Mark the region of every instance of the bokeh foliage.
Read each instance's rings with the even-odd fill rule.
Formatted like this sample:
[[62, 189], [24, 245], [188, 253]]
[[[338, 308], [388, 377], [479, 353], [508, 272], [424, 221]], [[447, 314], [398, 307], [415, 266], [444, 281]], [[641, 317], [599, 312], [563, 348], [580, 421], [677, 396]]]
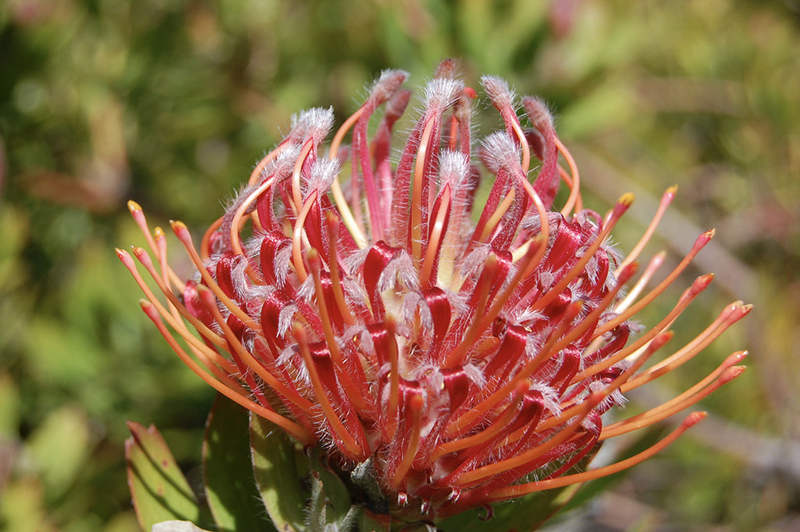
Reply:
[[112, 247], [143, 242], [126, 214], [125, 199], [134, 198], [160, 223], [175, 217], [198, 229], [218, 216], [220, 198], [230, 197], [258, 159], [287, 128], [291, 113], [310, 106], [335, 106], [339, 121], [356, 108], [365, 86], [383, 67], [404, 68], [420, 83], [444, 56], [461, 57], [466, 81], [474, 86], [481, 72], [506, 76], [522, 93], [543, 95], [557, 111], [559, 132], [579, 157], [590, 206], [602, 211], [620, 194], [632, 188], [639, 199], [618, 237], [622, 246], [631, 245], [655, 199], [669, 184], [680, 184], [678, 200], [650, 250], [685, 251], [699, 231], [716, 225], [719, 244], [703, 255], [696, 272], [716, 271], [718, 288], [677, 325], [679, 341], [699, 332], [728, 301], [739, 298], [756, 303], [756, 313], [663, 387], [669, 391], [686, 387], [733, 349], [750, 348], [752, 371], [705, 404], [716, 415], [675, 450], [635, 471], [585, 517], [619, 529], [659, 530], [671, 524], [682, 529], [788, 530], [797, 525], [800, 420], [798, 302], [800, 187], [800, 21], [797, 3], [718, 0], [665, 2], [484, 0], [294, 0], [163, 0], [9, 0], [0, 4], [0, 427], [0, 527], [10, 531], [124, 532], [136, 530], [122, 464], [126, 419], [159, 426], [189, 478], [195, 480], [204, 420], [214, 395], [181, 365], [138, 311], [138, 291], [114, 256]]

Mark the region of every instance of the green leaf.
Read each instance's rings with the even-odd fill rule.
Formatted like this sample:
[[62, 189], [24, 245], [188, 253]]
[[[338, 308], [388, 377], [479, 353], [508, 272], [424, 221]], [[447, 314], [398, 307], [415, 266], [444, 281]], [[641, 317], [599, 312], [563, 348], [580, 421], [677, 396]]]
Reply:
[[307, 532], [325, 532], [327, 521], [327, 507], [322, 482], [315, 476], [310, 479], [311, 485], [311, 498], [308, 507], [306, 523]]
[[390, 530], [386, 527], [370, 525], [368, 529], [359, 526], [367, 522], [360, 505], [353, 505], [348, 486], [337, 472], [326, 465], [324, 453], [316, 448], [309, 458], [297, 444], [290, 441], [283, 431], [268, 421], [252, 414], [250, 418], [251, 434], [251, 449], [256, 482], [265, 506], [276, 527], [282, 532], [307, 531], [312, 532], [334, 530]]
[[566, 504], [578, 489], [579, 485], [530, 494], [506, 503], [501, 503], [494, 506], [492, 518], [487, 519], [487, 509], [473, 509], [451, 517], [437, 524], [437, 528], [445, 532], [504, 532], [508, 531], [529, 532], [536, 530]]
[[153, 425], [148, 428], [134, 422], [127, 422], [132, 436], [126, 440], [126, 453], [128, 480], [138, 521], [143, 530], [149, 531], [154, 524], [172, 520], [191, 521], [201, 525], [209, 521], [207, 514], [199, 505], [195, 495], [179, 468], [163, 437]]
[[[580, 489], [581, 484], [574, 484], [566, 487], [537, 492], [502, 503], [494, 505], [491, 518], [487, 519], [487, 509], [473, 509], [449, 518], [436, 525], [442, 532], [504, 532], [508, 531], [523, 532], [531, 532], [536, 530], [564, 507]], [[597, 447], [568, 471], [564, 475], [584, 470], [594, 457], [599, 448]]]
[[264, 514], [264, 506], [258, 503], [259, 493], [255, 480], [250, 456], [249, 419], [249, 412], [238, 404], [219, 394], [208, 418], [203, 446], [203, 466], [205, 485], [209, 507], [219, 530], [225, 532], [245, 531], [262, 532], [275, 531], [274, 527]]
[[330, 517], [333, 517], [327, 521], [339, 522], [349, 512], [352, 505], [350, 494], [346, 485], [336, 473], [327, 467], [322, 463], [323, 457], [319, 453], [312, 457], [310, 462], [310, 466], [321, 483], [322, 494], [324, 495], [326, 503], [330, 503]]
[[311, 494], [304, 484], [309, 471], [308, 460], [301, 450], [277, 427], [268, 421], [255, 415], [250, 414], [250, 434], [253, 469], [259, 493], [268, 513], [277, 529], [282, 532], [297, 532], [305, 530], [306, 516], [306, 506]]
[[[579, 490], [575, 497], [570, 500], [563, 510], [568, 511], [582, 506], [598, 495], [612, 487], [623, 479], [630, 473], [631, 469], [627, 469], [611, 475], [589, 481], [581, 485]], [[647, 449], [656, 443], [664, 436], [667, 431], [661, 425], [638, 431], [639, 437], [635, 439], [632, 443], [617, 453], [614, 461], [616, 462], [625, 460]]]

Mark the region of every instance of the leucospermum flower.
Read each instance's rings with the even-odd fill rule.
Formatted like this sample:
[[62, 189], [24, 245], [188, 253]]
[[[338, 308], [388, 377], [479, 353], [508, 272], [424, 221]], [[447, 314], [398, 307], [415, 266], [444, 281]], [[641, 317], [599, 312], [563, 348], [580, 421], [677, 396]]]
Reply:
[[[610, 243], [610, 234], [634, 198], [625, 194], [605, 217], [583, 207], [577, 164], [555, 133], [551, 114], [539, 99], [517, 98], [501, 78], [483, 77], [482, 89], [503, 120], [504, 128], [475, 143], [471, 123], [476, 92], [456, 78], [452, 62], [445, 61], [423, 91], [420, 115], [403, 142], [395, 142], [394, 126], [411, 99], [402, 71], [385, 71], [374, 84], [365, 102], [325, 144], [335, 120], [332, 109], [312, 109], [296, 116], [287, 137], [256, 166], [246, 186], [196, 245], [184, 223], [172, 222], [172, 229], [199, 271], [192, 280], [181, 281], [167, 263], [167, 240], [162, 229], [150, 230], [140, 207], [131, 201], [130, 210], [146, 237], [152, 252], [134, 247], [133, 254], [163, 294], [153, 294], [128, 252], [117, 250], [146, 295], [141, 307], [188, 366], [222, 394], [278, 426], [302, 444], [325, 449], [328, 463], [343, 475], [378, 486], [359, 495], [371, 511], [433, 522], [464, 510], [608, 475], [652, 456], [704, 416], [695, 412], [659, 444], [624, 462], [576, 473], [574, 466], [590, 456], [603, 441], [658, 422], [689, 407], [742, 372], [745, 352], [734, 353], [707, 377], [676, 398], [640, 414], [607, 425], [602, 417], [631, 391], [683, 365], [751, 309], [737, 301], [696, 338], [654, 364], [647, 361], [671, 339], [669, 327], [711, 281], [711, 274], [696, 278], [659, 323], [644, 330], [630, 320], [669, 288], [714, 234], [702, 233], [687, 256], [655, 287], [646, 288], [665, 257], [658, 253], [640, 273], [636, 262], [676, 191], [669, 188], [643, 237], [625, 259]], [[553, 205], [561, 181], [571, 190], [563, 205]], [[475, 196], [482, 182], [489, 196], [479, 207]], [[520, 103], [527, 121], [516, 114]], [[533, 156], [541, 163], [532, 171]]]

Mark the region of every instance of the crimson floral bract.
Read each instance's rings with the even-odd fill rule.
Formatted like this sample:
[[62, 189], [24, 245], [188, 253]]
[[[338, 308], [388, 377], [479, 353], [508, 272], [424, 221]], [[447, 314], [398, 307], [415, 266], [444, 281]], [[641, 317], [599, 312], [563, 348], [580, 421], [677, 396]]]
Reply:
[[[164, 303], [147, 287], [128, 252], [117, 251], [147, 295], [141, 306], [182, 359], [217, 391], [281, 428], [302, 444], [324, 449], [328, 463], [358, 484], [373, 483], [380, 491], [360, 494], [370, 511], [433, 522], [463, 510], [604, 476], [639, 462], [663, 448], [704, 415], [692, 413], [669, 437], [629, 461], [583, 472], [569, 471], [606, 440], [657, 422], [688, 407], [740, 373], [743, 352], [732, 354], [716, 371], [675, 399], [629, 419], [606, 424], [602, 414], [625, 401], [624, 394], [684, 364], [751, 308], [734, 302], [697, 338], [654, 364], [644, 365], [671, 337], [668, 327], [711, 280], [711, 275], [697, 277], [659, 324], [643, 331], [630, 320], [669, 287], [714, 234], [701, 234], [691, 251], [657, 287], [644, 289], [664, 258], [656, 254], [627, 291], [626, 284], [638, 275], [636, 261], [676, 191], [668, 189], [644, 237], [625, 259], [610, 243], [610, 233], [634, 198], [625, 194], [606, 216], [584, 208], [576, 163], [555, 133], [552, 117], [540, 99], [516, 97], [501, 78], [483, 77], [482, 89], [503, 120], [504, 128], [475, 143], [471, 121], [477, 93], [457, 78], [452, 61], [445, 61], [423, 91], [420, 116], [401, 143], [394, 140], [394, 127], [409, 103], [412, 93], [402, 88], [407, 73], [386, 70], [374, 84], [365, 102], [324, 145], [334, 123], [333, 109], [313, 109], [295, 116], [289, 135], [257, 165], [246, 186], [196, 246], [184, 224], [173, 221], [172, 228], [199, 271], [193, 279], [183, 282], [169, 269], [164, 231], [150, 231], [140, 207], [131, 201], [131, 212], [143, 230], [153, 252], [134, 247], [133, 253], [166, 297]], [[553, 204], [561, 181], [570, 189], [562, 205]], [[522, 124], [515, 110], [522, 104], [529, 126]], [[477, 202], [479, 189], [488, 190], [488, 200]]]

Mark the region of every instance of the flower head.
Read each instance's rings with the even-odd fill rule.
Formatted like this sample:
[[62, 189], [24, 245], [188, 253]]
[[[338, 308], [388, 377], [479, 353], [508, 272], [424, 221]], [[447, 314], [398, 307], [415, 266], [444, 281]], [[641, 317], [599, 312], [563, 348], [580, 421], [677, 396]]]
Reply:
[[[140, 206], [130, 202], [131, 213], [142, 228], [156, 260], [140, 247], [132, 251], [166, 298], [165, 304], [147, 287], [128, 252], [117, 251], [146, 294], [142, 306], [179, 356], [214, 388], [307, 445], [325, 448], [330, 463], [358, 485], [367, 479], [381, 491], [362, 495], [371, 510], [437, 519], [470, 508], [610, 474], [653, 455], [703, 416], [692, 413], [671, 436], [629, 461], [581, 473], [570, 472], [606, 439], [648, 426], [686, 408], [740, 373], [743, 353], [734, 353], [713, 373], [677, 398], [637, 416], [607, 425], [602, 414], [625, 401], [624, 394], [684, 364], [751, 308], [734, 302], [698, 337], [646, 370], [644, 364], [671, 339], [670, 325], [711, 280], [711, 274], [696, 279], [659, 324], [643, 331], [630, 320], [667, 289], [714, 234], [701, 234], [691, 251], [659, 285], [644, 291], [664, 258], [656, 254], [627, 293], [625, 287], [638, 274], [637, 259], [676, 191], [668, 189], [645, 235], [625, 259], [610, 243], [610, 233], [634, 199], [625, 194], [605, 217], [583, 207], [577, 165], [554, 131], [552, 116], [540, 99], [516, 97], [502, 78], [483, 77], [483, 88], [505, 127], [475, 144], [471, 123], [476, 92], [455, 77], [452, 62], [444, 62], [423, 92], [421, 112], [403, 143], [393, 142], [395, 124], [410, 102], [403, 71], [387, 71], [375, 82], [364, 104], [340, 127], [327, 147], [323, 144], [335, 121], [332, 109], [314, 109], [298, 114], [287, 137], [257, 165], [246, 186], [195, 247], [186, 225], [173, 221], [172, 228], [199, 272], [185, 283], [168, 267], [165, 232], [149, 230]], [[561, 181], [571, 190], [561, 208], [553, 205]], [[482, 180], [489, 192], [486, 201], [475, 200]], [[530, 124], [524, 127], [516, 113], [520, 104]], [[542, 161], [536, 173], [530, 170], [532, 156]], [[349, 148], [342, 142], [352, 130]]]

